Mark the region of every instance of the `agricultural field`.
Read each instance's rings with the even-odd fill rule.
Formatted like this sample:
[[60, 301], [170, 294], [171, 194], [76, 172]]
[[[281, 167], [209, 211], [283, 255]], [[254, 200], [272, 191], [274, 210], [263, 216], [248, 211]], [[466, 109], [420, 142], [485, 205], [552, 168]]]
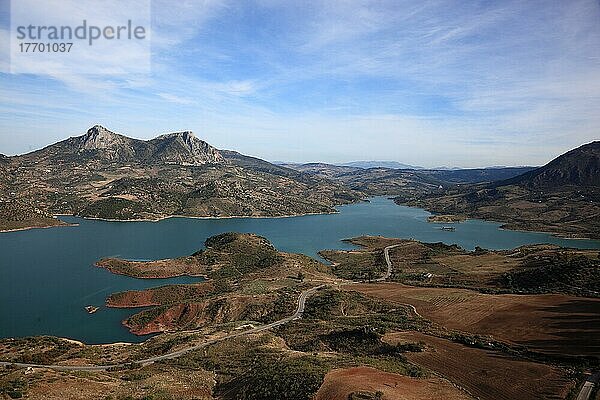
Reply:
[[356, 367], [344, 369], [336, 369], [331, 371], [326, 375], [323, 383], [316, 395], [314, 400], [359, 400], [394, 399], [428, 400], [432, 399], [461, 400], [474, 399], [469, 395], [456, 387], [446, 380], [438, 377], [424, 378], [414, 378], [392, 373], [387, 373], [371, 367]]
[[407, 359], [420, 365], [450, 380], [474, 396], [483, 400], [506, 400], [519, 399], [524, 400], [546, 398], [565, 398], [576, 382], [567, 370], [548, 365], [511, 357], [501, 353], [488, 350], [470, 347], [444, 339], [417, 332], [397, 332], [385, 335], [384, 340], [392, 344], [400, 344], [406, 342], [420, 342], [426, 345], [425, 351], [406, 354]]
[[466, 289], [413, 287], [396, 283], [362, 284], [345, 286], [345, 290], [353, 290], [380, 299], [414, 306], [419, 314], [435, 323], [447, 328], [476, 334], [489, 335], [499, 340], [526, 346], [532, 350], [557, 355], [571, 355], [600, 356], [600, 338], [597, 334], [600, 330], [600, 299], [576, 297], [559, 294], [533, 295], [492, 295]]
[[[600, 299], [563, 294], [515, 294], [510, 292], [563, 291], [565, 282], [588, 282], [594, 286], [596, 253], [544, 246], [528, 246], [503, 252], [465, 251], [457, 246], [378, 237], [362, 237], [348, 240], [363, 249], [326, 252], [333, 265], [326, 265], [304, 255], [279, 252], [267, 239], [251, 234], [227, 233], [208, 238], [203, 249], [179, 258], [145, 262], [110, 259], [99, 260], [98, 265], [116, 273], [142, 278], [159, 276], [204, 275], [208, 280], [199, 284], [175, 285], [116, 293], [105, 300], [108, 307], [143, 308], [122, 323], [136, 334], [161, 333], [137, 344], [86, 345], [76, 341], [46, 336], [0, 340], [0, 359], [12, 362], [61, 365], [110, 365], [109, 370], [60, 372], [38, 367], [19, 368], [9, 365], [0, 369], [0, 394], [13, 398], [86, 399], [93, 393], [107, 399], [334, 399], [375, 400], [408, 399], [504, 399], [563, 398], [576, 392], [585, 366], [597, 367], [600, 354]], [[541, 287], [531, 287], [531, 271], [564, 271], [566, 265], [577, 273], [557, 274], [561, 279], [539, 279]], [[383, 249], [388, 246], [394, 280], [415, 284], [367, 282], [388, 268]], [[462, 277], [463, 288], [420, 278], [427, 272], [440, 279]], [[134, 362], [177, 351], [177, 357], [142, 366]], [[299, 297], [318, 286], [305, 300], [302, 315], [298, 320]], [[509, 273], [513, 288], [497, 286]], [[582, 284], [577, 294], [587, 290]]]

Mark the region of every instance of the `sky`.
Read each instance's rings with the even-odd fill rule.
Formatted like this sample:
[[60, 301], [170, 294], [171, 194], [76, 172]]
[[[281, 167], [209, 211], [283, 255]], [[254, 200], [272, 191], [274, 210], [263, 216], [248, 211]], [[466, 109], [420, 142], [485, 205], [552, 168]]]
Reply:
[[8, 52], [10, 17], [8, 0], [0, 0], [0, 153], [11, 155], [31, 151], [71, 136], [81, 135], [95, 123], [131, 137], [148, 139], [166, 132], [189, 130], [217, 148], [234, 150], [273, 161], [341, 163], [356, 160], [391, 160], [427, 167], [445, 166], [476, 167], [499, 165], [540, 165], [577, 146], [600, 138], [600, 2], [591, 0], [465, 1], [324, 1], [226, 0], [180, 1], [154, 0], [151, 9], [151, 73], [90, 74], [91, 63], [63, 74], [33, 74], [11, 73]]

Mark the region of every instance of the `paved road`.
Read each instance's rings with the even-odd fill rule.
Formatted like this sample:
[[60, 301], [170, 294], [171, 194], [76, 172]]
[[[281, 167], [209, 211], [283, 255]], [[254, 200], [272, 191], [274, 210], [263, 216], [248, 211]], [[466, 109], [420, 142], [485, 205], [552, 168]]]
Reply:
[[[305, 303], [309, 296], [326, 285], [320, 285], [302, 292], [298, 299], [298, 306], [295, 313], [291, 316], [272, 323], [240, 332], [233, 333], [216, 339], [209, 340], [198, 345], [186, 348], [173, 352], [133, 362], [133, 364], [142, 365], [148, 365], [160, 361], [177, 358], [191, 351], [197, 350], [224, 340], [267, 330], [290, 322], [301, 317], [305, 309]], [[24, 363], [17, 363], [0, 361], [0, 366], [5, 366], [12, 365], [20, 367], [25, 367], [44, 368], [62, 371], [103, 371], [108, 369], [125, 367], [127, 364], [117, 364], [94, 366], [77, 366], [55, 365], [47, 365]], [[388, 246], [384, 248], [384, 255], [387, 266], [387, 270], [383, 277], [372, 280], [375, 282], [381, 282], [387, 280], [391, 275], [393, 269], [389, 254], [389, 250], [400, 245], [400, 244]], [[414, 312], [419, 315], [413, 305], [408, 305], [412, 307]], [[361, 282], [352, 282], [356, 284]]]
[[389, 250], [396, 247], [400, 246], [400, 244], [395, 244], [397, 245], [391, 245], [384, 248], [384, 255], [387, 266], [387, 270], [385, 275], [382, 277], [373, 280], [376, 282], [379, 282], [384, 281], [390, 278], [392, 271], [392, 265], [389, 254]]
[[582, 387], [580, 392], [578, 395], [576, 400], [588, 400], [595, 386], [599, 384], [600, 378], [600, 372], [596, 372], [591, 374], [586, 381]]
[[[209, 340], [200, 344], [169, 353], [133, 362], [132, 364], [141, 365], [148, 365], [158, 361], [173, 359], [181, 356], [191, 351], [197, 350], [224, 340], [259, 332], [283, 325], [297, 319], [301, 318], [305, 310], [305, 305], [306, 301], [312, 294], [326, 285], [320, 285], [304, 291], [298, 297], [298, 305], [295, 313], [289, 317], [264, 325], [244, 331], [234, 333], [215, 339]], [[118, 364], [95, 366], [77, 366], [55, 365], [47, 365], [23, 363], [4, 362], [0, 361], [0, 366], [6, 366], [11, 365], [23, 367], [46, 368], [61, 371], [103, 371], [112, 368], [117, 368], [124, 367], [128, 364]]]

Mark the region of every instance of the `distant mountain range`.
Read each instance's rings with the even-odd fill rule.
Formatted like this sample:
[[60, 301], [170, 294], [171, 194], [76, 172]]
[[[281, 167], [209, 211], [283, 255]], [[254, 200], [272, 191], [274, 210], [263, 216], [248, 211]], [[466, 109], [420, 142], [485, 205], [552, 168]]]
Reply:
[[420, 169], [424, 169], [423, 167], [406, 164], [394, 161], [355, 161], [346, 163], [336, 164], [337, 165], [344, 166], [361, 168], [365, 169], [374, 168], [401, 169], [413, 169], [417, 170]]
[[426, 170], [433, 171], [446, 171], [469, 170], [520, 170], [524, 171], [534, 169], [537, 167], [525, 166], [492, 166], [477, 168], [472, 168], [454, 167], [442, 166], [430, 168], [406, 164], [394, 161], [358, 161], [343, 163], [330, 164], [322, 162], [314, 163], [290, 163], [281, 161], [277, 161], [273, 163], [275, 164], [297, 169], [304, 168], [311, 166], [316, 167], [320, 166], [324, 167], [325, 166], [330, 167], [334, 166], [367, 169], [375, 168], [394, 169]]
[[0, 158], [0, 229], [15, 229], [52, 224], [51, 214], [73, 214], [79, 216], [112, 219], [156, 219], [172, 215], [211, 217], [250, 216], [282, 216], [334, 212], [335, 205], [360, 201], [365, 195], [348, 189], [341, 184], [313, 175], [303, 173], [230, 151], [220, 151], [188, 132], [168, 133], [146, 141], [127, 137], [96, 125], [80, 136], [70, 138], [25, 155]]
[[536, 168], [515, 176], [489, 183], [482, 183], [460, 187], [452, 186], [428, 193], [418, 193], [412, 196], [401, 195], [396, 199], [398, 203], [424, 207], [435, 212], [447, 214], [462, 214], [471, 217], [506, 222], [506, 228], [545, 231], [567, 236], [600, 238], [600, 141], [595, 141], [572, 150], [558, 157], [542, 167]]
[[163, 134], [151, 140], [133, 139], [96, 125], [80, 136], [70, 138], [25, 155], [8, 157], [0, 154], [0, 230], [57, 224], [52, 214], [65, 214], [108, 219], [157, 219], [172, 215], [211, 217], [246, 216], [279, 216], [334, 212], [334, 205], [356, 202], [373, 195], [394, 196], [398, 203], [420, 206], [441, 213], [452, 213], [507, 222], [509, 227], [600, 237], [600, 211], [600, 142], [594, 142], [564, 154], [543, 167], [502, 167], [448, 170], [408, 169], [395, 167], [408, 165], [392, 162], [359, 162], [342, 165], [319, 163], [278, 165], [230, 150], [218, 150], [188, 131]]

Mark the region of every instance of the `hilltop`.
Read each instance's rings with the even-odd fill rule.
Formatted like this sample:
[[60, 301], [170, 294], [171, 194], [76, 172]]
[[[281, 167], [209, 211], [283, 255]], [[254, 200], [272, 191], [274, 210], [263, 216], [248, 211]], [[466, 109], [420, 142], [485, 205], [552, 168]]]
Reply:
[[451, 187], [462, 184], [468, 184], [488, 182], [509, 179], [534, 169], [533, 167], [498, 167], [450, 170], [424, 169], [404, 169], [377, 167], [365, 168], [343, 165], [336, 165], [324, 163], [309, 163], [305, 164], [280, 164], [302, 172], [337, 181], [354, 190], [360, 191], [369, 195], [392, 195], [407, 198], [418, 197], [435, 193], [439, 193], [439, 187]]
[[[0, 395], [31, 398], [306, 399], [473, 399], [472, 392], [482, 399], [517, 398], [521, 399], [564, 398], [585, 378], [575, 371], [598, 366], [597, 312], [600, 302], [595, 291], [598, 282], [597, 251], [576, 250], [544, 245], [524, 246], [506, 251], [466, 251], [456, 246], [377, 236], [364, 236], [347, 240], [360, 247], [352, 250], [329, 250], [321, 253], [333, 262], [330, 266], [301, 254], [281, 252], [265, 238], [254, 234], [229, 232], [207, 238], [202, 248], [190, 255], [151, 261], [134, 261], [112, 258], [99, 260], [96, 265], [118, 274], [147, 279], [187, 275], [205, 275], [206, 281], [114, 293], [107, 298], [106, 307], [129, 308], [134, 314], [121, 321], [131, 332], [140, 335], [158, 333], [141, 343], [93, 345], [46, 336], [0, 339], [0, 354], [7, 367], [0, 366]], [[539, 280], [534, 277], [551, 271], [560, 272], [558, 279]], [[389, 268], [388, 282], [367, 282]], [[60, 371], [40, 366], [45, 365], [89, 369]], [[572, 323], [575, 308], [579, 324]], [[8, 364], [20, 362], [36, 366]]]
[[25, 160], [44, 161], [53, 161], [61, 163], [79, 163], [87, 161], [93, 161], [103, 163], [132, 163], [152, 165], [163, 163], [169, 163], [183, 165], [202, 165], [210, 163], [225, 163], [224, 159], [216, 148], [199, 139], [190, 131], [177, 132], [164, 134], [147, 141], [131, 138], [111, 131], [100, 125], [94, 125], [83, 135], [67, 139], [20, 157]]
[[361, 201], [361, 193], [344, 188], [341, 184], [271, 164], [266, 161], [229, 151], [221, 151], [187, 131], [164, 134], [147, 141], [127, 137], [97, 125], [92, 127], [83, 135], [70, 138], [25, 155], [0, 158], [0, 230], [53, 225], [47, 221], [54, 214], [70, 214], [78, 216], [121, 220], [158, 219], [173, 215], [201, 217], [222, 217], [241, 216], [266, 217], [335, 212], [334, 205]]
[[600, 141], [595, 141], [572, 150], [560, 156], [543, 166], [513, 178], [498, 183], [497, 187], [512, 185], [517, 185], [527, 187], [534, 189], [554, 189], [568, 186], [591, 187], [600, 187]]
[[560, 156], [543, 166], [514, 177], [492, 183], [449, 187], [435, 193], [423, 194], [412, 197], [396, 197], [397, 203], [423, 207], [437, 213], [466, 215], [470, 217], [505, 222], [504, 228], [543, 231], [571, 237], [600, 238], [600, 141], [595, 141], [572, 150]]

